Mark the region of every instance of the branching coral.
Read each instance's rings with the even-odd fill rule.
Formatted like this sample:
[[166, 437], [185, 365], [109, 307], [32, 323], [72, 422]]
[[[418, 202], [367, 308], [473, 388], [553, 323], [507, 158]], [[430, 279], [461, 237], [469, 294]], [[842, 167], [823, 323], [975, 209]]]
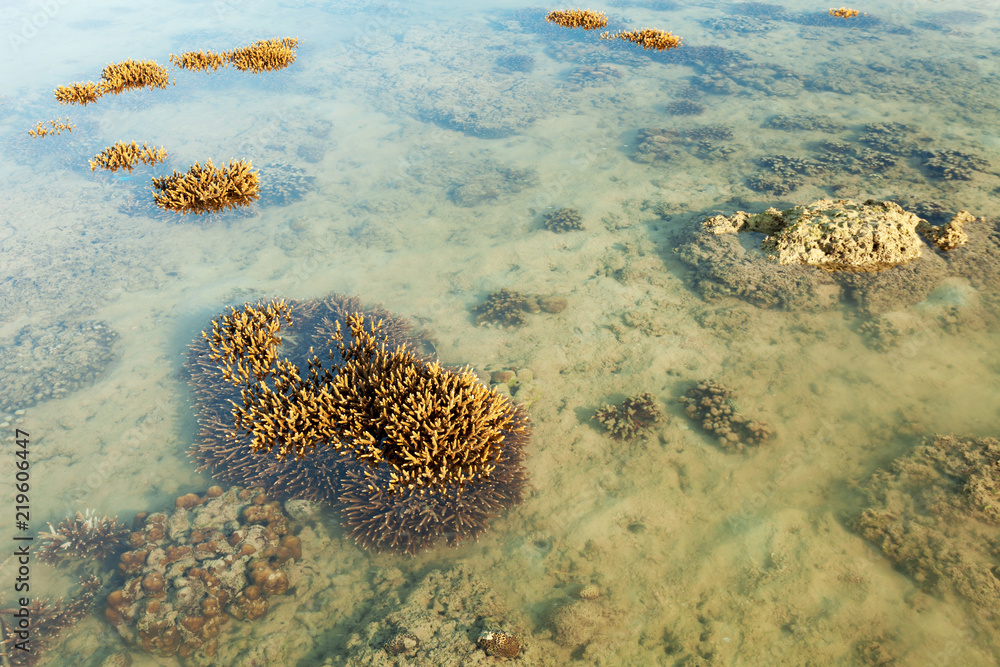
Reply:
[[667, 31], [649, 28], [627, 31], [620, 31], [616, 33], [605, 32], [600, 35], [603, 40], [612, 40], [619, 39], [634, 43], [646, 50], [655, 50], [659, 51], [681, 47], [682, 38], [676, 36]]
[[127, 61], [107, 65], [102, 72], [101, 89], [101, 94], [111, 93], [116, 94], [138, 88], [154, 88], [165, 89], [169, 82], [169, 74], [166, 68], [153, 61], [139, 61], [127, 60]]
[[576, 28], [581, 27], [585, 30], [589, 30], [606, 27], [608, 23], [608, 17], [602, 12], [596, 12], [589, 10], [555, 10], [546, 15], [545, 20], [567, 28]]
[[194, 71], [206, 72], [210, 70], [214, 72], [220, 68], [226, 67], [229, 61], [228, 54], [224, 53], [216, 53], [212, 51], [200, 51], [185, 52], [178, 56], [171, 53], [169, 57], [170, 62], [179, 68]]
[[40, 544], [38, 551], [38, 560], [51, 565], [57, 565], [68, 559], [91, 559], [103, 562], [110, 556], [122, 550], [124, 546], [123, 541], [129, 534], [128, 527], [123, 523], [119, 523], [117, 518], [99, 517], [88, 508], [85, 513], [77, 512], [73, 518], [66, 518], [55, 527], [48, 523], [50, 531], [39, 533]]
[[98, 168], [114, 172], [120, 169], [124, 169], [130, 172], [140, 163], [152, 166], [162, 162], [166, 159], [167, 155], [165, 148], [151, 148], [145, 142], [141, 147], [134, 141], [130, 144], [120, 141], [105, 149], [88, 162], [93, 172]]
[[604, 426], [615, 440], [629, 440], [633, 439], [656, 424], [663, 422], [666, 418], [662, 411], [657, 405], [653, 396], [648, 391], [628, 398], [617, 406], [609, 405], [595, 411], [594, 418]]
[[196, 215], [219, 212], [232, 208], [248, 206], [258, 199], [260, 194], [260, 184], [257, 172], [253, 171], [251, 162], [232, 159], [228, 165], [217, 169], [209, 158], [204, 167], [198, 162], [185, 173], [174, 171], [172, 175], [152, 179], [152, 186], [159, 191], [154, 193], [154, 201], [160, 208], [183, 214], [192, 213]]
[[258, 73], [286, 68], [294, 62], [296, 58], [295, 50], [298, 46], [298, 38], [285, 38], [280, 40], [276, 39], [262, 40], [245, 47], [235, 49], [226, 53], [225, 57], [237, 70]]
[[37, 123], [35, 127], [27, 132], [33, 138], [39, 138], [54, 134], [58, 136], [64, 130], [70, 132], [77, 126], [69, 123], [68, 117], [63, 121], [53, 120], [46, 123], [41, 121]]

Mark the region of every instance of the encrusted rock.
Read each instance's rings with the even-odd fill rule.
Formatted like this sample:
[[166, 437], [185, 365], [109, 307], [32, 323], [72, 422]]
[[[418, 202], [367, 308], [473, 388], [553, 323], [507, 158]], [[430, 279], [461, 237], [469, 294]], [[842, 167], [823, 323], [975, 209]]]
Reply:
[[715, 216], [706, 220], [702, 226], [716, 234], [730, 233], [734, 230], [767, 233], [760, 248], [779, 264], [802, 264], [834, 271], [874, 272], [909, 262], [920, 256], [923, 243], [915, 230], [921, 219], [892, 202], [867, 201], [861, 204], [848, 200], [823, 199], [804, 206], [798, 206], [782, 211], [772, 208], [761, 214], [751, 215], [741, 212], [731, 217]]
[[946, 224], [942, 226], [935, 226], [922, 221], [917, 228], [919, 232], [929, 239], [942, 251], [949, 251], [964, 245], [968, 242], [968, 236], [963, 230], [964, 225], [977, 219], [968, 212], [963, 210], [958, 213]]
[[411, 633], [405, 632], [399, 632], [389, 639], [383, 646], [384, 650], [391, 656], [395, 656], [415, 651], [419, 647], [420, 639]]

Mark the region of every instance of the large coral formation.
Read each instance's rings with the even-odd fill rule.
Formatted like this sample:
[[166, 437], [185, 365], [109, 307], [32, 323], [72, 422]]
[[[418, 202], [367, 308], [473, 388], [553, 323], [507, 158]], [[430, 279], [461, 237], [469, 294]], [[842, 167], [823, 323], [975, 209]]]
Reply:
[[[364, 313], [369, 321], [381, 321], [388, 345], [407, 345], [416, 352], [421, 342], [412, 337], [409, 323], [381, 307], [365, 308], [357, 298], [336, 294], [318, 299], [248, 305], [213, 320], [211, 330], [192, 344], [184, 367], [193, 389], [201, 431], [198, 441], [189, 453], [199, 465], [199, 470], [208, 470], [216, 479], [245, 486], [263, 486], [278, 498], [297, 498], [335, 502], [343, 470], [340, 453], [331, 448], [319, 447], [307, 458], [281, 461], [269, 452], [253, 451], [251, 436], [234, 428], [232, 413], [234, 403], [242, 400], [240, 390], [227, 377], [248, 379], [264, 369], [263, 364], [276, 363], [279, 357], [306, 373], [314, 350], [329, 350], [331, 337], [339, 326], [345, 328], [350, 313]], [[291, 318], [291, 336], [278, 336], [277, 329], [268, 335], [274, 338], [266, 344], [245, 339], [251, 323], [262, 336], [268, 323], [287, 316]], [[212, 359], [220, 352], [227, 356], [223, 365]], [[253, 360], [246, 357], [252, 349], [264, 359]]]
[[48, 523], [50, 531], [39, 533], [38, 560], [51, 565], [58, 565], [67, 560], [95, 560], [102, 563], [110, 557], [123, 550], [124, 545], [123, 540], [131, 533], [124, 523], [119, 523], [117, 518], [99, 517], [88, 508], [84, 513], [77, 511], [74, 517], [64, 519], [55, 527]]
[[286, 593], [291, 585], [286, 569], [289, 560], [301, 558], [301, 542], [291, 532], [290, 520], [278, 502], [270, 500], [263, 490], [234, 487], [225, 492], [215, 486], [203, 497], [193, 494], [179, 498], [173, 511], [136, 516], [137, 527], [128, 540], [132, 550], [123, 553], [117, 568], [124, 579], [120, 587], [108, 594], [105, 616], [127, 642], [162, 657], [175, 656], [208, 665], [218, 649], [220, 635], [231, 618], [250, 621], [264, 617], [269, 607], [269, 597]]
[[608, 17], [602, 12], [596, 12], [589, 10], [581, 10], [559, 10], [553, 11], [546, 15], [545, 20], [567, 28], [576, 28], [581, 27], [585, 30], [591, 30], [606, 27], [608, 23]]
[[861, 535], [875, 544], [900, 569], [912, 577], [922, 589], [941, 595], [953, 592], [968, 600], [979, 619], [996, 624], [996, 610], [1000, 600], [1000, 560], [997, 549], [1000, 544], [1000, 494], [997, 483], [997, 471], [1000, 467], [1000, 440], [995, 438], [946, 435], [931, 438], [891, 464], [888, 469], [877, 472], [867, 486], [868, 506], [857, 519], [857, 528]]
[[685, 412], [687, 416], [701, 425], [704, 430], [717, 436], [719, 444], [724, 448], [734, 451], [742, 451], [747, 447], [755, 447], [764, 443], [772, 437], [773, 431], [767, 424], [741, 415], [734, 406], [735, 394], [731, 391], [715, 381], [707, 380], [691, 388], [679, 400], [685, 407]]
[[[33, 598], [28, 606], [23, 608], [0, 609], [0, 653], [3, 657], [4, 664], [13, 667], [27, 667], [38, 664], [41, 658], [53, 648], [61, 633], [73, 626], [89, 614], [101, 585], [100, 579], [91, 575], [80, 579], [81, 590], [67, 602], [62, 597], [54, 602], [49, 599]], [[23, 635], [19, 635], [11, 620], [15, 614], [21, 613], [22, 609], [26, 610], [30, 624], [29, 641], [25, 642]], [[29, 647], [27, 651], [15, 646], [22, 642]]]
[[286, 68], [296, 60], [296, 54], [294, 49], [298, 48], [298, 38], [276, 39], [260, 40], [246, 47], [235, 49], [226, 53], [226, 58], [238, 71], [247, 71], [258, 73]]
[[166, 150], [162, 147], [157, 149], [151, 148], [144, 142], [141, 147], [134, 141], [130, 144], [120, 141], [105, 149], [88, 162], [92, 172], [99, 168], [113, 172], [123, 168], [130, 173], [139, 163], [151, 166], [163, 162], [167, 156]]
[[781, 211], [771, 208], [762, 214], [751, 215], [741, 211], [730, 217], [714, 216], [704, 221], [704, 227], [716, 235], [746, 231], [759, 232], [767, 235], [761, 245], [761, 249], [780, 264], [803, 264], [833, 271], [875, 272], [909, 262], [920, 256], [923, 244], [916, 232], [920, 219], [893, 202], [866, 201], [860, 204], [847, 200], [823, 200]]
[[169, 74], [166, 68], [153, 61], [138, 61], [128, 60], [123, 62], [110, 64], [103, 69], [101, 83], [101, 94], [119, 94], [126, 91], [139, 88], [154, 88], [165, 89], [169, 82]]
[[0, 411], [5, 412], [28, 408], [38, 402], [63, 397], [94, 381], [116, 357], [114, 347], [119, 335], [103, 321], [85, 321], [75, 323], [33, 324], [21, 328], [12, 341], [0, 343], [0, 383], [3, 387], [0, 397]]
[[544, 214], [543, 219], [543, 225], [547, 230], [558, 233], [581, 230], [583, 229], [582, 218], [578, 210], [573, 208], [561, 208]]
[[595, 411], [593, 418], [605, 427], [614, 440], [631, 440], [646, 432], [655, 425], [664, 422], [666, 417], [657, 404], [654, 397], [648, 391], [640, 394], [627, 398], [617, 405], [608, 405]]
[[[280, 475], [282, 466], [319, 457], [329, 468], [330, 475], [312, 481], [323, 488], [313, 492], [332, 499], [341, 508], [344, 525], [359, 544], [373, 549], [415, 553], [444, 538], [452, 544], [477, 536], [493, 518], [520, 501], [526, 474], [521, 464], [529, 430], [528, 417], [508, 399], [481, 384], [470, 369], [454, 371], [423, 359], [404, 343], [392, 344], [384, 324], [363, 312], [346, 310], [327, 332], [321, 349], [329, 349], [327, 366], [309, 347], [305, 368], [278, 354], [280, 323], [295, 315], [284, 303], [251, 305], [213, 323], [213, 334], [207, 334], [207, 361], [217, 364], [216, 376], [238, 388], [241, 399], [232, 402], [231, 437], [270, 465], [267, 475]], [[232, 449], [215, 458], [224, 463], [229, 456], [248, 457]]]
[[152, 186], [158, 191], [153, 194], [156, 205], [165, 210], [179, 213], [183, 215], [190, 213], [197, 215], [222, 212], [230, 208], [247, 207], [259, 198], [260, 192], [259, 174], [253, 170], [249, 161], [231, 159], [228, 166], [216, 168], [209, 158], [204, 167], [197, 162], [185, 174], [174, 170], [172, 175], [152, 179]]

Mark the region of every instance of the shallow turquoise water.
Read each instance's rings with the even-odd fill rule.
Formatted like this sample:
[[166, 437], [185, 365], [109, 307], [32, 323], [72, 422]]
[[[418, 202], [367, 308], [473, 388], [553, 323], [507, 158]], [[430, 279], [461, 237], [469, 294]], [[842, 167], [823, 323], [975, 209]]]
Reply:
[[[834, 306], [784, 309], [730, 296], [707, 302], [679, 251], [702, 215], [810, 202], [824, 196], [932, 201], [994, 220], [998, 188], [996, 20], [985, 3], [906, 2], [860, 8], [882, 22], [824, 26], [825, 6], [639, 3], [604, 8], [623, 27], [658, 26], [682, 36], [691, 50], [660, 58], [532, 23], [538, 17], [514, 2], [486, 9], [444, 4], [241, 2], [155, 6], [2, 5], [7, 66], [0, 77], [1, 199], [0, 339], [9, 345], [24, 328], [99, 321], [116, 331], [115, 358], [94, 381], [62, 397], [10, 406], [3, 428], [28, 430], [35, 442], [33, 528], [87, 508], [122, 517], [171, 505], [175, 496], [210, 486], [185, 455], [197, 431], [180, 368], [186, 346], [224, 305], [273, 295], [299, 300], [342, 291], [385, 306], [433, 332], [441, 361], [489, 370], [529, 368], [534, 374], [531, 494], [476, 544], [410, 558], [367, 554], [345, 539], [333, 516], [310, 528], [297, 593], [276, 604], [275, 613], [231, 637], [249, 637], [301, 664], [361, 664], [367, 654], [350, 639], [384, 614], [379, 576], [401, 597], [433, 570], [466, 567], [502, 597], [508, 623], [529, 636], [526, 664], [843, 664], [876, 662], [876, 645], [899, 664], [990, 664], [998, 647], [959, 596], [925, 593], [851, 529], [870, 476], [930, 434], [997, 436], [999, 423], [997, 286], [953, 271], [921, 298], [862, 314], [844, 291], [833, 293]], [[173, 72], [176, 86], [106, 99], [86, 108], [58, 106], [50, 95], [55, 86], [97, 78], [106, 63], [205, 48], [223, 49], [286, 34], [300, 38], [297, 62], [285, 72], [256, 75]], [[297, 201], [266, 200], [246, 216], [170, 218], [143, 207], [146, 178], [210, 158], [219, 162], [247, 157], [279, 178], [297, 170], [312, 183]], [[693, 383], [713, 376], [737, 392], [741, 409], [772, 424], [778, 436], [747, 456], [725, 452], [686, 420], [675, 400]], [[760, 161], [767, 156], [820, 160], [825, 141], [871, 149], [862, 139], [869, 123], [904, 123], [892, 166], [800, 174], [787, 194], [771, 194], [748, 187], [754, 176], [775, 177]], [[590, 418], [596, 408], [643, 391], [653, 392], [670, 419], [647, 439], [615, 443]], [[504, 288], [567, 298], [565, 312], [532, 314], [516, 331], [476, 326], [473, 310], [489, 292]], [[86, 161], [116, 140], [167, 146], [171, 161], [122, 179], [90, 173]], [[56, 665], [93, 652], [93, 665], [126, 648], [102, 619], [100, 605], [49, 659]], [[924, 150], [974, 153], [985, 161], [967, 180], [943, 180], [925, 163]], [[585, 230], [555, 235], [542, 228], [542, 214], [564, 205], [580, 209]], [[637, 159], [644, 127], [677, 132], [677, 144], [651, 162]], [[32, 573], [41, 595], [63, 595], [74, 577], [36, 562]], [[36, 122], [67, 117], [78, 126], [69, 134], [32, 140], [25, 134]], [[781, 114], [820, 117], [833, 128], [778, 129], [770, 119]], [[579, 607], [578, 591], [591, 582], [603, 591], [592, 607]], [[683, 100], [702, 107], [697, 115], [671, 114], [666, 106]], [[133, 650], [134, 664], [161, 664], [148, 656]], [[4, 372], [35, 374], [37, 361]], [[253, 664], [245, 645], [232, 659]], [[887, 333], [865, 334], [868, 320]]]

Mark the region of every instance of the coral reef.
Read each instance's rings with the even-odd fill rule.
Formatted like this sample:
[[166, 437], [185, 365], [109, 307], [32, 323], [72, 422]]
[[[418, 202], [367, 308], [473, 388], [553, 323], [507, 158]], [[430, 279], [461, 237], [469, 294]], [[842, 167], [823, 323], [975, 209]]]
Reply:
[[614, 440], [631, 440], [645, 433], [655, 425], [666, 421], [666, 416], [657, 404], [651, 393], [645, 392], [640, 394], [627, 398], [617, 405], [608, 405], [595, 411], [593, 418], [604, 426]]
[[92, 172], [99, 168], [113, 172], [123, 168], [130, 173], [139, 163], [152, 166], [164, 161], [168, 155], [163, 147], [156, 149], [150, 148], [145, 142], [140, 148], [134, 140], [130, 145], [120, 141], [105, 149], [88, 162]]
[[782, 211], [772, 208], [761, 214], [751, 215], [740, 212], [731, 217], [715, 216], [706, 220], [702, 225], [712, 233], [719, 234], [747, 231], [761, 232], [767, 235], [761, 245], [762, 250], [780, 264], [803, 264], [831, 271], [875, 272], [909, 262], [920, 256], [923, 244], [916, 232], [920, 219], [893, 202], [866, 201], [860, 204], [847, 200], [822, 199], [805, 206], [798, 206]]
[[88, 508], [85, 513], [77, 512], [73, 518], [67, 517], [55, 527], [48, 523], [50, 531], [39, 533], [39, 544], [36, 557], [42, 562], [55, 566], [68, 559], [85, 560], [95, 560], [102, 563], [111, 556], [123, 551], [125, 539], [131, 533], [125, 523], [119, 523], [117, 518], [99, 517]]
[[591, 30], [606, 27], [608, 23], [608, 17], [602, 12], [596, 12], [589, 10], [561, 10], [551, 11], [545, 18], [545, 20], [567, 28], [576, 28], [581, 27], [585, 30]]
[[525, 314], [529, 309], [529, 298], [522, 293], [505, 288], [489, 294], [483, 303], [476, 307], [475, 311], [477, 315], [476, 321], [478, 325], [490, 324], [510, 328], [523, 326], [527, 322]]
[[302, 199], [306, 194], [314, 189], [314, 177], [308, 176], [303, 169], [283, 162], [273, 162], [259, 169], [258, 173], [260, 181], [260, 195], [259, 204], [264, 205], [285, 205]]
[[685, 412], [687, 416], [701, 425], [704, 430], [717, 436], [719, 444], [726, 449], [734, 451], [742, 451], [747, 447], [757, 447], [771, 438], [773, 432], [769, 426], [759, 421], [750, 419], [740, 414], [733, 405], [735, 398], [734, 393], [715, 381], [707, 380], [691, 388], [679, 400], [685, 407]]
[[968, 243], [968, 234], [962, 229], [965, 225], [976, 220], [975, 216], [964, 210], [957, 213], [949, 222], [942, 226], [931, 225], [923, 220], [918, 224], [917, 231], [922, 234], [941, 250], [948, 252]]
[[966, 600], [980, 620], [994, 625], [997, 620], [995, 611], [1000, 600], [1000, 586], [995, 573], [1000, 570], [997, 546], [1000, 541], [1000, 495], [996, 482], [996, 471], [1000, 465], [1000, 439], [944, 435], [930, 438], [874, 475], [866, 487], [868, 506], [861, 512], [856, 524], [858, 532], [873, 543], [901, 570], [913, 578], [922, 589], [940, 595], [954, 593]]
[[[87, 576], [80, 579], [81, 591], [67, 602], [62, 597], [54, 602], [49, 599], [33, 598], [29, 606], [20, 608], [0, 609], [0, 651], [4, 664], [13, 667], [28, 667], [37, 664], [56, 643], [61, 633], [73, 626], [89, 614], [102, 583], [96, 576]], [[30, 640], [25, 642], [11, 622], [15, 614], [21, 613], [25, 608], [30, 622]], [[23, 642], [27, 645], [27, 650], [23, 650], [16, 645]]]
[[232, 159], [227, 167], [215, 168], [210, 158], [203, 167], [197, 162], [185, 174], [174, 170], [172, 175], [152, 179], [152, 186], [158, 191], [153, 194], [156, 205], [165, 210], [179, 213], [183, 215], [190, 213], [197, 215], [222, 212], [230, 208], [247, 207], [259, 198], [260, 184], [258, 173], [252, 170], [251, 162]]
[[582, 218], [578, 210], [573, 208], [561, 208], [554, 211], [543, 214], [543, 225], [545, 229], [557, 233], [562, 233], [570, 231], [583, 230]]
[[64, 397], [95, 380], [116, 357], [113, 347], [119, 335], [103, 321], [85, 321], [76, 323], [32, 324], [20, 329], [12, 341], [0, 344], [0, 381], [4, 389], [0, 394], [0, 411], [9, 412], [30, 407], [40, 401]]
[[[188, 453], [198, 463], [200, 471], [207, 470], [218, 480], [248, 486], [262, 486], [277, 498], [297, 498], [335, 503], [343, 470], [340, 453], [333, 448], [319, 447], [307, 458], [281, 461], [274, 455], [253, 450], [249, 436], [234, 427], [232, 415], [233, 403], [241, 400], [240, 391], [225, 377], [251, 377], [251, 369], [247, 364], [254, 363], [252, 377], [263, 372], [260, 359], [253, 361], [246, 356], [252, 351], [263, 356], [264, 363], [275, 363], [279, 356], [306, 374], [314, 350], [323, 354], [330, 349], [330, 338], [338, 327], [346, 327], [348, 314], [363, 313], [370, 321], [381, 321], [387, 344], [392, 346], [407, 345], [416, 352], [421, 342], [412, 336], [409, 323], [381, 307], [365, 308], [357, 298], [336, 294], [322, 298], [243, 307], [213, 321], [211, 331], [217, 348], [222, 345], [234, 351], [243, 350], [223, 366], [212, 360], [210, 337], [208, 331], [191, 345], [185, 364], [185, 372], [194, 393], [200, 429], [199, 440]], [[291, 329], [296, 335], [283, 338], [273, 332], [267, 348], [245, 339], [247, 318], [253, 317], [258, 325], [269, 322], [273, 325], [286, 316], [291, 317]]]
[[988, 168], [988, 162], [979, 156], [956, 150], [943, 150], [935, 151], [931, 150], [924, 153], [923, 164], [934, 176], [943, 180], [971, 180], [973, 171], [983, 171]]
[[769, 117], [761, 127], [790, 131], [815, 131], [827, 133], [835, 133], [844, 131], [846, 127], [827, 116], [810, 114], [801, 114], [791, 115], [780, 114]]
[[121, 587], [108, 594], [104, 616], [126, 641], [160, 657], [176, 656], [200, 664], [210, 664], [218, 649], [220, 635], [231, 618], [249, 622], [264, 617], [269, 607], [269, 597], [286, 593], [291, 585], [286, 569], [288, 561], [301, 558], [301, 542], [291, 533], [290, 520], [278, 502], [270, 500], [262, 489], [212, 488], [202, 497], [192, 493], [177, 499], [174, 511], [137, 515], [136, 528], [129, 538], [130, 550], [122, 554], [117, 570], [124, 578]]
[[202, 72], [215, 71], [228, 65], [229, 59], [227, 53], [218, 53], [211, 51], [197, 51], [184, 52], [180, 56], [169, 54], [169, 61], [177, 67], [183, 69]]
[[63, 130], [70, 132], [77, 126], [69, 123], [68, 117], [63, 121], [53, 120], [46, 123], [42, 121], [38, 122], [34, 128], [28, 131], [29, 136], [33, 138], [40, 138], [54, 134], [58, 136]]
[[615, 33], [606, 32], [601, 34], [601, 39], [608, 40], [624, 40], [639, 45], [645, 50], [663, 51], [670, 49], [676, 49], [681, 46], [682, 38], [673, 35], [667, 31], [649, 28], [639, 30], [625, 31], [619, 31]]
[[238, 48], [225, 53], [225, 57], [236, 69], [243, 72], [247, 71], [258, 73], [286, 68], [296, 60], [296, 54], [294, 50], [298, 48], [298, 38], [286, 38], [280, 39], [271, 39], [258, 41], [246, 47]]
[[688, 100], [681, 100], [667, 104], [665, 108], [666, 112], [670, 115], [677, 116], [687, 116], [700, 115], [705, 112], [706, 107], [702, 104]]
[[500, 630], [484, 630], [477, 639], [477, 645], [485, 651], [488, 656], [497, 656], [507, 658], [516, 658], [520, 652], [522, 647], [521, 639], [516, 635]]

